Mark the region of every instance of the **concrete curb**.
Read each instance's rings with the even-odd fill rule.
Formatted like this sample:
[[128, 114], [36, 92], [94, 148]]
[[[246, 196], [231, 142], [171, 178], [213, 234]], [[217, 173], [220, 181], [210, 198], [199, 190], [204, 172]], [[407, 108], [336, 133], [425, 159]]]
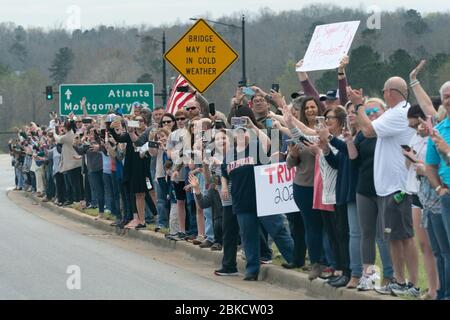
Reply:
[[[45, 202], [29, 193], [22, 193], [22, 195], [35, 201], [41, 205], [41, 206], [75, 221], [95, 227], [109, 233], [117, 233], [121, 230], [121, 234], [130, 238], [136, 239], [150, 243], [151, 245], [176, 251], [182, 254], [186, 254], [192, 258], [220, 266], [222, 259], [222, 252], [213, 251], [202, 249], [188, 242], [182, 241], [170, 241], [165, 238], [163, 234], [154, 232], [147, 230], [122, 230], [115, 227], [110, 225], [111, 221], [103, 220], [97, 220], [93, 217], [71, 208], [61, 208], [49, 202]], [[398, 298], [380, 295], [374, 292], [359, 292], [355, 290], [350, 290], [342, 288], [336, 289], [329, 286], [321, 279], [310, 281], [305, 273], [298, 272], [291, 270], [287, 270], [275, 265], [262, 265], [260, 271], [259, 280], [265, 281], [287, 289], [294, 290], [301, 288], [306, 290], [308, 295], [329, 300], [398, 300]], [[245, 261], [238, 256], [237, 260], [239, 272], [244, 273], [245, 269]], [[8, 198], [10, 191], [7, 192]]]

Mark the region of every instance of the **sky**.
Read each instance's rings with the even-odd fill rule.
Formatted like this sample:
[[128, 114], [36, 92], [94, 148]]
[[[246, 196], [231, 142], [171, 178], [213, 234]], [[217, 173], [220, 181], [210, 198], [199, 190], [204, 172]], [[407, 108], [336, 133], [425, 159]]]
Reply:
[[181, 0], [31, 0], [0, 0], [0, 22], [10, 22], [27, 27], [41, 27], [45, 29], [49, 29], [62, 26], [68, 29], [88, 29], [99, 25], [128, 26], [138, 26], [142, 24], [157, 26], [164, 24], [169, 26], [177, 22], [189, 22], [190, 17], [207, 17], [211, 19], [216, 19], [222, 16], [237, 13], [244, 13], [248, 16], [262, 8], [267, 7], [276, 12], [287, 10], [298, 9], [311, 4], [324, 3], [337, 3], [341, 6], [353, 8], [368, 8], [375, 5], [382, 10], [392, 11], [399, 7], [415, 9], [423, 13], [441, 11], [450, 11], [450, 0], [434, 0], [430, 1], [418, 0], [369, 0], [364, 2], [357, 0], [324, 1], [310, 0]]

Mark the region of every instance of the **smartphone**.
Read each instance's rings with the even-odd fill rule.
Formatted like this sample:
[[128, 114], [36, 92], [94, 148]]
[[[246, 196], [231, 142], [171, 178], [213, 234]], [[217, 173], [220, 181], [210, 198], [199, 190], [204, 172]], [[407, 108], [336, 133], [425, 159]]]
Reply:
[[272, 90], [273, 90], [277, 92], [279, 92], [279, 84], [274, 83], [273, 85], [272, 83]]
[[243, 126], [242, 124], [242, 120], [241, 122], [242, 118], [240, 117], [232, 117], [230, 123], [233, 128], [237, 127], [241, 127]]
[[410, 152], [411, 150], [411, 148], [407, 145], [401, 145], [401, 146], [405, 151]]
[[323, 128], [325, 125], [325, 117], [323, 116], [316, 116], [316, 124], [317, 128]]
[[151, 148], [159, 148], [160, 145], [159, 142], [155, 141], [148, 141], [148, 147]]
[[255, 94], [255, 90], [254, 92], [251, 88], [247, 87], [243, 87], [243, 90], [242, 90], [245, 95], [249, 97], [253, 97]]
[[179, 92], [189, 92], [189, 87], [187, 86], [180, 86], [176, 88], [176, 91]]
[[267, 128], [272, 128], [273, 126], [273, 120], [271, 119], [266, 119], [266, 123], [265, 123]]
[[246, 87], [247, 85], [245, 81], [241, 80], [238, 82], [238, 87]]
[[139, 121], [132, 120], [128, 120], [127, 122], [127, 126], [131, 128], [139, 128]]
[[413, 163], [414, 163], [418, 162], [407, 155], [404, 155], [405, 157], [406, 158]]
[[216, 113], [215, 104], [213, 103], [209, 103], [209, 112], [213, 117]]

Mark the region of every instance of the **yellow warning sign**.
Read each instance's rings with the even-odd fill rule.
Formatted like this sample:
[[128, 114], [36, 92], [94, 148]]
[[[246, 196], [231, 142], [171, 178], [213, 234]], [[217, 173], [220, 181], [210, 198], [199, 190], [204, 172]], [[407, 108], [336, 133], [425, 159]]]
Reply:
[[238, 54], [221, 37], [221, 36], [210, 27], [205, 20], [199, 19], [165, 54], [165, 59], [194, 87], [198, 92], [203, 93], [213, 82], [219, 78], [238, 57]]

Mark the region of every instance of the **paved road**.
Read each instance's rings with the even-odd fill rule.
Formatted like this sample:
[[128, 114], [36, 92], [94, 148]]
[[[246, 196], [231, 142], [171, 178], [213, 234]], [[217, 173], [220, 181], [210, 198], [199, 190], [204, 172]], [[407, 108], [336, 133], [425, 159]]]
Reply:
[[[10, 196], [14, 202], [5, 195], [15, 180], [9, 156], [0, 156], [0, 299], [203, 299], [308, 299], [304, 292], [285, 290], [263, 282], [245, 282], [239, 277], [225, 278], [213, 276], [212, 271], [214, 266], [205, 264], [155, 248], [141, 242], [106, 233], [85, 225], [79, 224], [50, 212], [22, 197], [19, 192], [12, 192]], [[81, 290], [69, 290], [66, 283], [69, 276], [66, 269], [72, 265], [79, 266], [81, 274]]]

